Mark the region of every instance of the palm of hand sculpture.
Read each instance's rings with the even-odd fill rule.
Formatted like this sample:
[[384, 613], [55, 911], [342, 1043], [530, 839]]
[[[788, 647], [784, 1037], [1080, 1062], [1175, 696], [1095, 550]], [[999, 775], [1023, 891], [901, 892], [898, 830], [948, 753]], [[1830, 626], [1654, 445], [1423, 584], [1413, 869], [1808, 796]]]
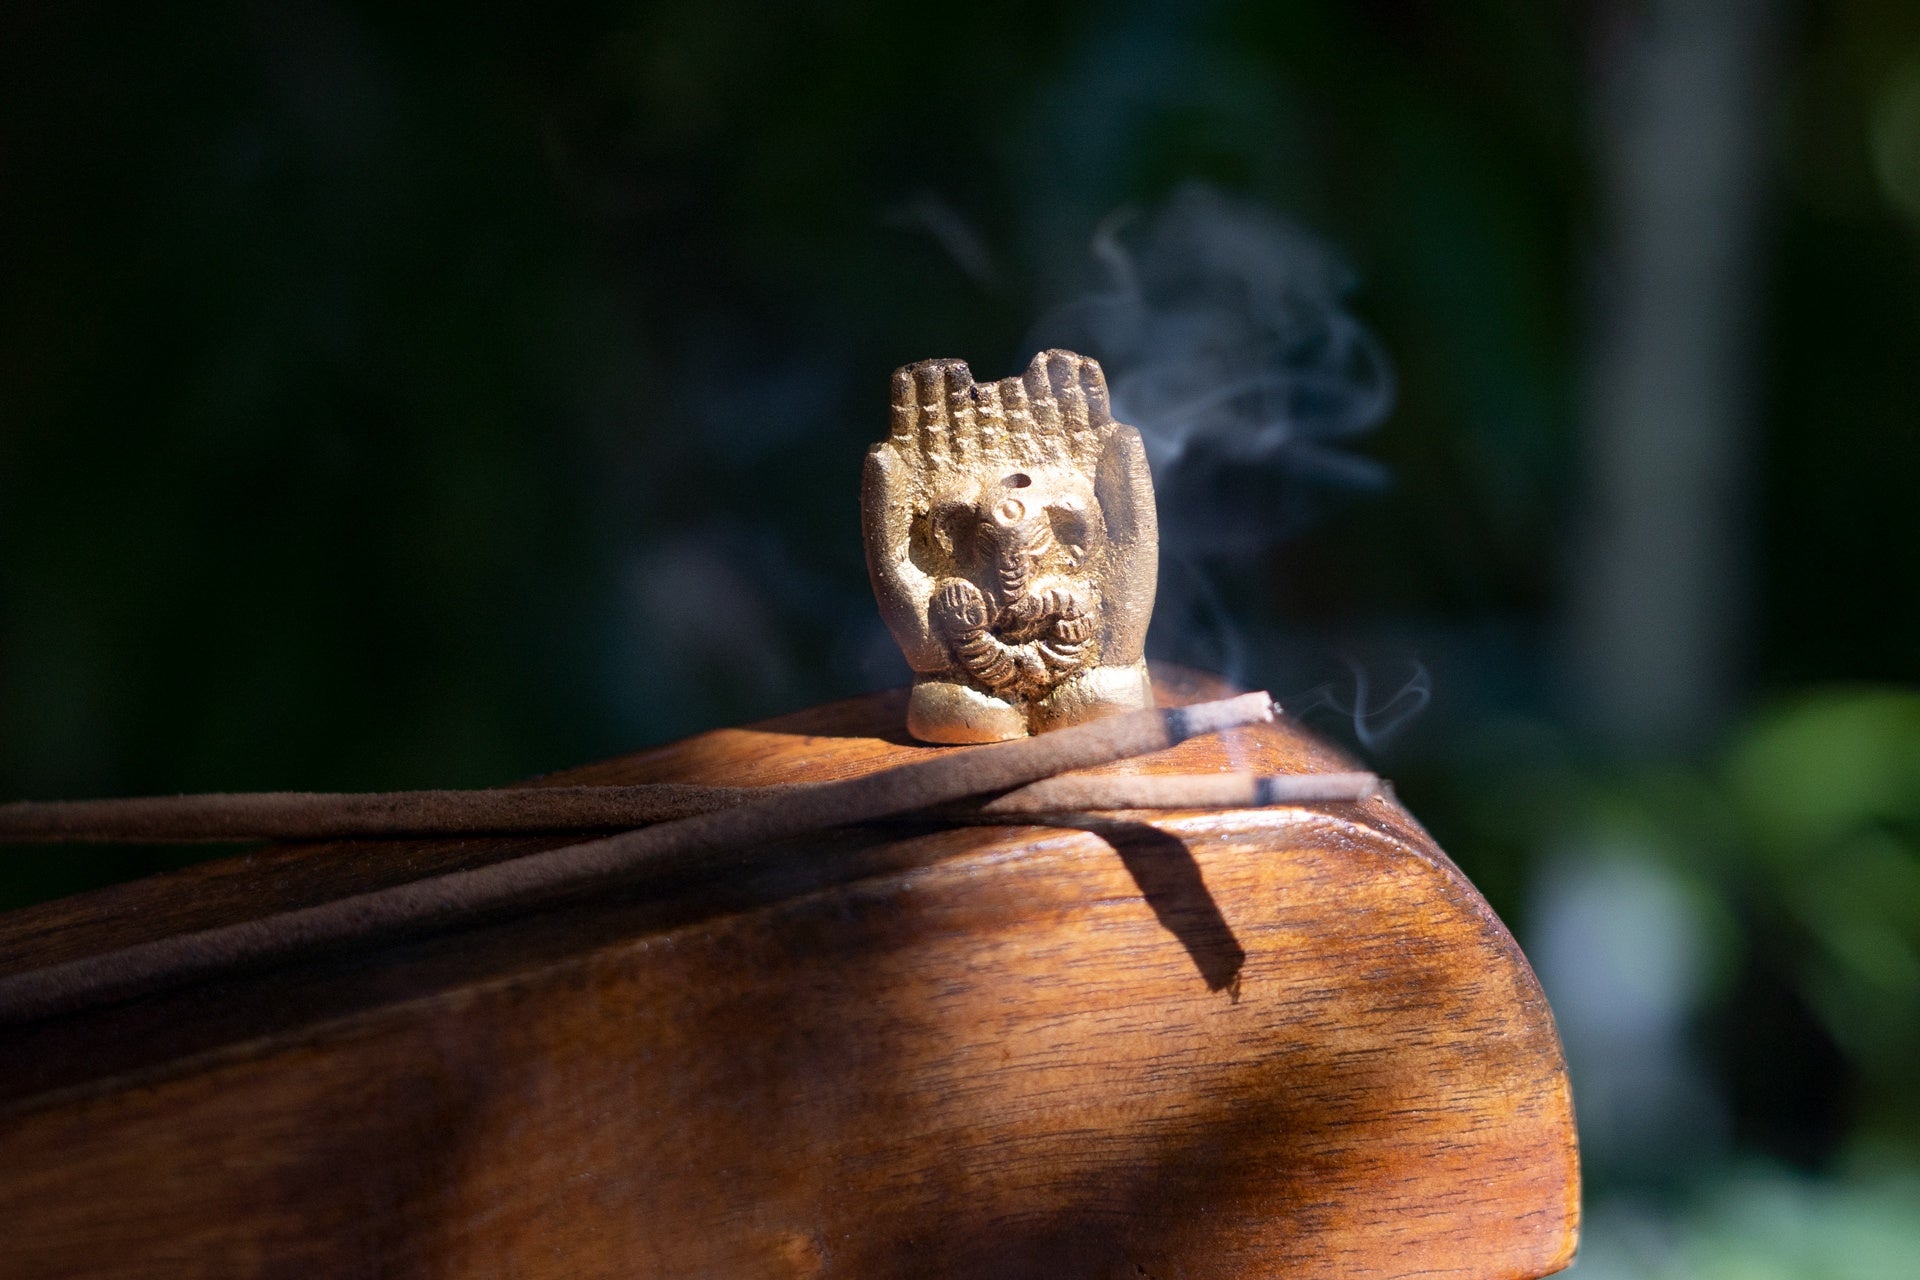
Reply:
[[1142, 651], [1157, 577], [1157, 523], [1150, 476], [1139, 434], [1111, 418], [1104, 376], [1097, 362], [1064, 350], [1037, 354], [1023, 376], [978, 385], [962, 360], [929, 360], [895, 371], [890, 435], [869, 452], [861, 497], [868, 566], [882, 613], [917, 676], [907, 713], [909, 732], [925, 741], [952, 743], [1003, 740], [1152, 704]]

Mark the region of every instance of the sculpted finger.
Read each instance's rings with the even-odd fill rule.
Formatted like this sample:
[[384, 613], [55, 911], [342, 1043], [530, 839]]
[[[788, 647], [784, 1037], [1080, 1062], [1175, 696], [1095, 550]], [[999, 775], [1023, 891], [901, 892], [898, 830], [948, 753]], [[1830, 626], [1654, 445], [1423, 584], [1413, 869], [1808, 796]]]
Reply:
[[1088, 403], [1079, 371], [1082, 358], [1072, 352], [1056, 349], [1044, 352], [1036, 357], [1036, 364], [1044, 362], [1045, 376], [1051, 396], [1056, 402], [1063, 422], [1069, 432], [1084, 432], [1090, 424]]
[[1034, 356], [1022, 379], [1030, 410], [1035, 435], [1043, 440], [1060, 434], [1063, 426], [1061, 409], [1048, 374], [1048, 360], [1052, 353], [1043, 351]]
[[1081, 357], [1078, 363], [1077, 376], [1087, 405], [1088, 425], [1085, 433], [1075, 437], [1072, 444], [1077, 456], [1087, 463], [1091, 463], [1102, 447], [1102, 443], [1113, 427], [1108, 390], [1104, 372], [1097, 361]]
[[1097, 361], [1083, 357], [1078, 360], [1078, 376], [1087, 403], [1089, 425], [1096, 428], [1103, 427], [1112, 421], [1108, 388], [1103, 369]]
[[890, 428], [889, 437], [892, 443], [901, 448], [911, 447], [916, 444], [916, 429], [919, 419], [919, 407], [912, 369], [909, 365], [893, 372], [890, 402]]
[[950, 459], [952, 430], [949, 388], [951, 366], [959, 362], [947, 360], [930, 360], [909, 366], [914, 382], [920, 450], [930, 462], [943, 463]]
[[1004, 456], [1007, 442], [1007, 424], [1002, 402], [1000, 383], [989, 382], [972, 386], [968, 395], [972, 409], [972, 444], [975, 457]]
[[1025, 381], [1010, 377], [999, 384], [1007, 438], [1011, 456], [1024, 463], [1036, 463], [1039, 456], [1033, 407]]
[[944, 361], [942, 393], [948, 419], [949, 446], [955, 464], [967, 464], [978, 456], [978, 430], [974, 379], [969, 367], [964, 361]]
[[1055, 350], [1046, 353], [1048, 380], [1059, 403], [1066, 432], [1066, 446], [1072, 457], [1089, 466], [1097, 455], [1102, 435], [1111, 422], [1108, 393], [1104, 374], [1097, 362], [1069, 351]]

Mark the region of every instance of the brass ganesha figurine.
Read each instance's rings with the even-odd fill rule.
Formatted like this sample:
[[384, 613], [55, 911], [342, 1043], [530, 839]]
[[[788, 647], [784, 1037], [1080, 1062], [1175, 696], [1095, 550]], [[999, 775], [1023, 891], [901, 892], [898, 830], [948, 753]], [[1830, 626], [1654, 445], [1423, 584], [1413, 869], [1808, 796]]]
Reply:
[[1104, 374], [1096, 361], [1061, 349], [1038, 353], [1023, 376], [977, 384], [963, 360], [926, 360], [894, 372], [890, 435], [868, 453], [862, 489], [863, 526], [869, 571], [881, 612], [915, 673], [907, 727], [914, 737], [933, 743], [997, 742], [1153, 704], [1142, 648], [1156, 590], [1158, 535], [1152, 483], [1139, 433], [1111, 417]]

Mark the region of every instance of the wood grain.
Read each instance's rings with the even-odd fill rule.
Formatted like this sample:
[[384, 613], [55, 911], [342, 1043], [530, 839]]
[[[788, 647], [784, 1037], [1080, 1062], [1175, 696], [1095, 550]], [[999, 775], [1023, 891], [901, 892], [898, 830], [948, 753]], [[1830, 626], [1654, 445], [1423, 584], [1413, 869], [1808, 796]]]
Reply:
[[[1566, 1265], [1576, 1236], [1577, 1166], [1566, 1073], [1546, 1003], [1514, 942], [1472, 888], [1402, 809], [1382, 799], [1312, 808], [1126, 816], [1078, 827], [879, 827], [773, 844], [726, 878], [689, 874], [556, 911], [298, 968], [239, 974], [170, 996], [9, 1031], [0, 1048], [0, 1276], [1340, 1276], [1532, 1277]], [[481, 840], [282, 847], [0, 918], [0, 971], [514, 855], [538, 842]], [[673, 781], [749, 785], [851, 776], [930, 750], [903, 741], [900, 696], [881, 694], [556, 775], [564, 783]], [[1185, 745], [1114, 771], [1327, 771], [1349, 764], [1286, 722]], [[1175, 671], [1155, 671], [1164, 698], [1183, 701], [1220, 690]]]

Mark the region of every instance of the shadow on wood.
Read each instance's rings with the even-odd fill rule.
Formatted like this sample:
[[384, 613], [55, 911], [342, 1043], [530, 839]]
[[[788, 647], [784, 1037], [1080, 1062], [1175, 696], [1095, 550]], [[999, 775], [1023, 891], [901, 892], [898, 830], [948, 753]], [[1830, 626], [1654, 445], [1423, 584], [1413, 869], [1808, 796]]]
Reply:
[[1088, 822], [1080, 828], [1101, 838], [1116, 852], [1157, 920], [1184, 946], [1210, 991], [1230, 990], [1235, 1000], [1239, 997], [1238, 978], [1247, 956], [1207, 888], [1198, 865], [1183, 840], [1146, 822]]

